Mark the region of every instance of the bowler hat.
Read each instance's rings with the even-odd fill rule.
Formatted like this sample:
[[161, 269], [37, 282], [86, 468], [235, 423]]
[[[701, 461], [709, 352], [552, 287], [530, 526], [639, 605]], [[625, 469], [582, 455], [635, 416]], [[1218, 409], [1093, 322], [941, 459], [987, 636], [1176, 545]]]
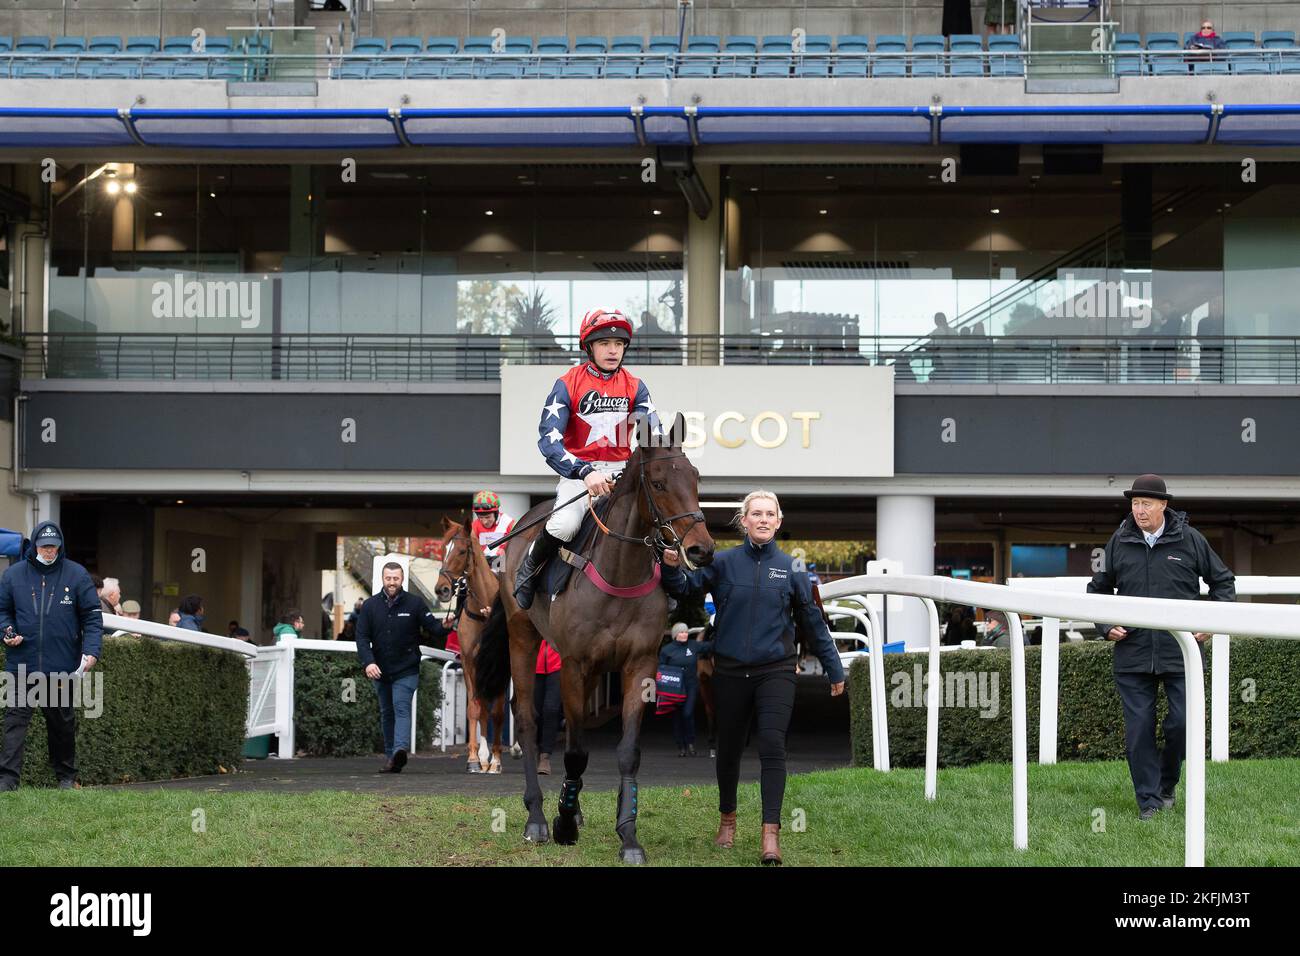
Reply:
[[1136, 478], [1131, 489], [1124, 491], [1125, 497], [1131, 499], [1135, 497], [1144, 497], [1168, 501], [1174, 496], [1167, 492], [1165, 480], [1156, 474], [1146, 474]]

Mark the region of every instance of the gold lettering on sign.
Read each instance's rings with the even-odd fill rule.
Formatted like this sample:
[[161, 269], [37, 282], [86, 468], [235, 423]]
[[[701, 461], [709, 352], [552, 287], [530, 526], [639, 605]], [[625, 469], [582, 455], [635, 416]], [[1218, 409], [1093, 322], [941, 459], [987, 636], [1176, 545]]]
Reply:
[[704, 445], [707, 439], [707, 433], [703, 425], [706, 417], [703, 412], [695, 411], [687, 411], [682, 414], [686, 424], [686, 436], [682, 442], [683, 449], [698, 448]]
[[722, 430], [725, 423], [729, 421], [744, 422], [744, 417], [741, 413], [734, 411], [726, 411], [716, 417], [713, 428], [713, 435], [718, 444], [727, 448], [735, 448], [743, 445], [745, 438], [729, 439], [724, 437]]
[[811, 440], [811, 421], [821, 419], [821, 412], [809, 411], [800, 411], [791, 413], [791, 418], [801, 421], [803, 426], [802, 431], [802, 448], [810, 448]]
[[[776, 448], [783, 444], [788, 434], [788, 426], [785, 418], [775, 411], [762, 411], [754, 418], [751, 424], [751, 434], [755, 443], [763, 448]], [[774, 440], [765, 439], [760, 431], [762, 423], [769, 420], [774, 421], [778, 424], [777, 436]]]

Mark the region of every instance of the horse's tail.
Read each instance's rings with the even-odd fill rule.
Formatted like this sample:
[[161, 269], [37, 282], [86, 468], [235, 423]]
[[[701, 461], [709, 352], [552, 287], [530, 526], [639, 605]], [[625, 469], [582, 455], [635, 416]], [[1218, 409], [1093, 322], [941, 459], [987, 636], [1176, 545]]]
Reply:
[[477, 698], [481, 701], [490, 702], [504, 695], [508, 688], [511, 675], [509, 633], [501, 600], [499, 596], [492, 606], [489, 617], [480, 634], [474, 658], [475, 689]]

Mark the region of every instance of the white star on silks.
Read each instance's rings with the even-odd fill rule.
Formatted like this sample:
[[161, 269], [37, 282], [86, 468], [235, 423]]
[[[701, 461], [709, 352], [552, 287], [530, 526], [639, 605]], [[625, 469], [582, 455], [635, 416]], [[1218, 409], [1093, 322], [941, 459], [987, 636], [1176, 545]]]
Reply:
[[547, 434], [546, 437], [549, 441], [556, 442], [562, 440], [563, 434], [553, 427]]
[[551, 404], [544, 406], [544, 410], [549, 413], [549, 417], [559, 418], [558, 411], [564, 406], [557, 398], [554, 398]]
[[562, 456], [561, 461], [568, 463], [576, 463], [577, 461], [576, 457], [566, 450]]
[[658, 410], [651, 400], [647, 400], [645, 403], [641, 403], [639, 407], [646, 409], [646, 415], [649, 416], [654, 415]]
[[600, 438], [605, 438], [612, 444], [617, 444], [619, 430], [627, 419], [626, 412], [603, 412], [586, 415], [579, 415], [580, 419], [589, 426], [590, 430], [587, 440], [587, 445], [595, 444]]

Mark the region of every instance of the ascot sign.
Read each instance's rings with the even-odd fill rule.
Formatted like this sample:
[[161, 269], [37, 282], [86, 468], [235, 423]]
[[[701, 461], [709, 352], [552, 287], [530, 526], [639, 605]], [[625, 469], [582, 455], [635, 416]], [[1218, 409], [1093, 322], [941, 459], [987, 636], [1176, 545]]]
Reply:
[[[687, 424], [681, 445], [705, 476], [716, 477], [893, 477], [893, 372], [886, 367], [646, 366], [629, 370], [645, 381], [663, 427], [668, 427], [680, 410]], [[554, 383], [569, 367], [512, 365], [502, 368], [500, 472], [504, 475], [551, 475], [537, 446], [543, 404]]]

